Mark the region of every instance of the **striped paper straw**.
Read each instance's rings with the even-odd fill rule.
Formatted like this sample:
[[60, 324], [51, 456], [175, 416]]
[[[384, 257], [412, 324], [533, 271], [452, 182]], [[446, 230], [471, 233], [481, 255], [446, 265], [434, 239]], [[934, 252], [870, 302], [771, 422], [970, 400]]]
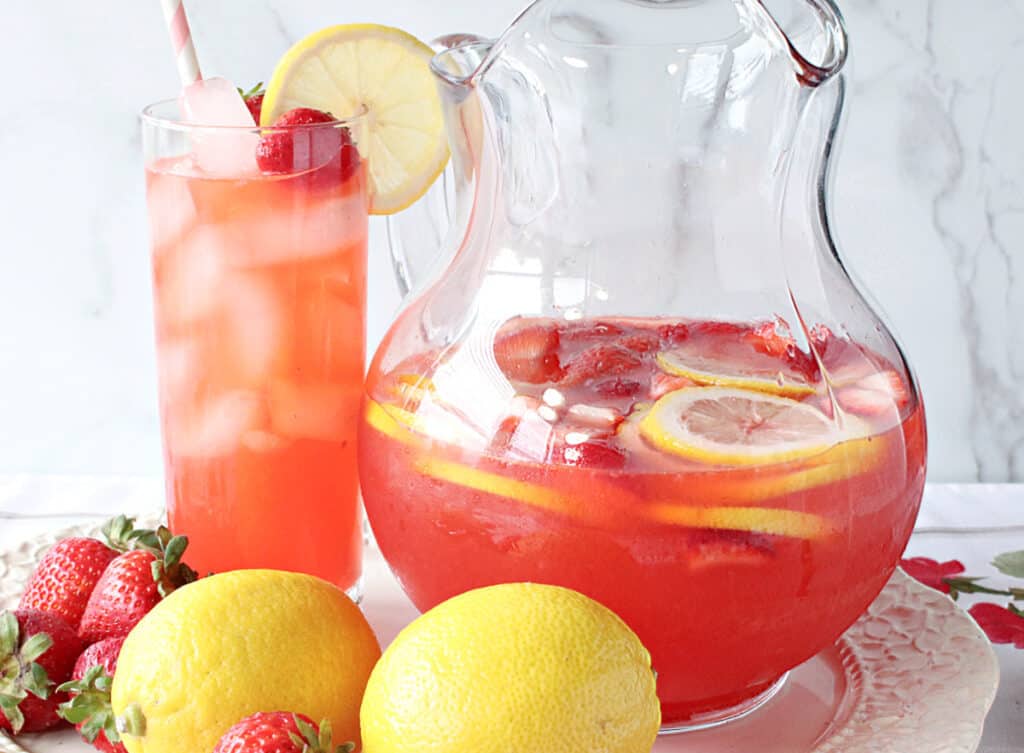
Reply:
[[185, 11], [183, 0], [161, 0], [166, 22], [180, 77], [183, 87], [194, 83], [202, 78]]

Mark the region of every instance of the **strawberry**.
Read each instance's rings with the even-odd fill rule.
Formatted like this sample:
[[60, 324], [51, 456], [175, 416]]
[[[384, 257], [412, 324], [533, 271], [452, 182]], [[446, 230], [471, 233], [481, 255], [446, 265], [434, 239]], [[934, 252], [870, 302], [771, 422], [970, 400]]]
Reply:
[[627, 398], [636, 396], [641, 390], [643, 385], [640, 381], [617, 378], [605, 380], [594, 385], [594, 392], [602, 397], [606, 397], [610, 398], [619, 397]]
[[865, 389], [875, 390], [890, 396], [893, 402], [899, 407], [903, 407], [910, 401], [910, 395], [906, 381], [894, 370], [891, 369], [877, 372], [859, 381], [858, 386]]
[[506, 327], [495, 336], [494, 353], [497, 364], [509, 380], [537, 384], [541, 384], [556, 381], [560, 378], [562, 372], [559, 360], [558, 351], [560, 343], [560, 332], [552, 325], [528, 325], [520, 327], [514, 324]]
[[851, 384], [840, 386], [836, 391], [836, 398], [840, 406], [846, 411], [868, 417], [873, 417], [901, 410], [910, 401], [910, 393], [904, 380], [893, 369], [871, 374]]
[[[749, 325], [725, 321], [708, 320], [695, 323], [688, 327], [684, 325], [667, 325], [673, 328], [686, 327], [686, 333], [682, 339], [687, 339], [692, 335], [704, 335], [714, 337], [739, 337], [749, 332]], [[663, 339], [667, 339], [665, 333], [661, 333]], [[675, 330], [677, 338], [681, 333]]]
[[652, 352], [658, 349], [660, 344], [660, 340], [658, 336], [648, 333], [639, 333], [620, 338], [617, 343], [626, 349], [637, 353], [644, 354]]
[[[816, 381], [819, 375], [819, 366], [814, 353], [801, 351], [791, 335], [788, 326], [782, 319], [776, 319], [775, 321], [762, 323], [744, 335], [743, 339], [747, 342], [758, 352], [785, 361], [793, 373], [800, 375], [807, 381]], [[817, 338], [824, 337], [822, 330], [816, 327], [810, 334], [813, 347], [820, 348], [824, 341]], [[829, 332], [826, 327], [823, 332]]]
[[118, 656], [125, 637], [107, 639], [91, 645], [77, 658], [72, 674], [72, 680], [61, 685], [58, 690], [69, 694], [70, 699], [59, 706], [58, 713], [62, 718], [74, 724], [84, 739], [104, 753], [125, 753], [125, 748], [121, 743], [110, 701], [110, 690]]
[[565, 342], [576, 342], [584, 340], [590, 340], [623, 334], [625, 330], [614, 324], [597, 321], [591, 322], [569, 324], [560, 331], [560, 335]]
[[796, 341], [788, 334], [788, 330], [781, 330], [779, 325], [774, 321], [761, 323], [744, 337], [758, 352], [777, 357], [785, 357], [796, 349]]
[[663, 344], [670, 346], [676, 344], [683, 342], [689, 338], [690, 331], [687, 325], [681, 323], [663, 324], [658, 329], [658, 334]]
[[16, 733], [42, 731], [58, 724], [57, 707], [67, 697], [62, 693], [54, 692], [54, 683], [61, 683], [69, 677], [82, 644], [72, 628], [59, 616], [41, 611], [20, 609], [13, 612], [8, 611], [0, 612], [0, 729]]
[[768, 535], [733, 531], [699, 530], [693, 532], [687, 543], [689, 563], [692, 570], [702, 570], [717, 566], [762, 566], [772, 561], [775, 553]]
[[[891, 397], [882, 392], [856, 387], [845, 387], [836, 390], [835, 395], [837, 401], [844, 411], [866, 417], [877, 417], [895, 410], [895, 407]], [[832, 418], [831, 403], [825, 413]]]
[[554, 460], [571, 466], [594, 469], [620, 470], [626, 465], [626, 454], [621, 450], [598, 440], [591, 439], [579, 444], [555, 447]]
[[240, 87], [237, 91], [244, 101], [256, 125], [260, 124], [261, 113], [264, 94], [263, 82], [260, 82], [247, 91], [243, 91]]
[[108, 522], [103, 531], [108, 544], [92, 538], [68, 538], [57, 543], [43, 557], [30, 577], [19, 603], [19, 608], [50, 612], [63, 618], [69, 625], [77, 630], [90, 595], [106, 567], [119, 553], [129, 549], [133, 519], [120, 516]]
[[330, 723], [325, 718], [318, 727], [307, 716], [282, 712], [258, 712], [234, 724], [220, 739], [212, 753], [350, 753], [356, 748], [352, 742], [333, 747]]
[[649, 395], [649, 399], [656, 400], [671, 392], [688, 387], [694, 386], [694, 382], [684, 377], [668, 374], [660, 371], [652, 374]]
[[566, 364], [561, 383], [566, 386], [578, 386], [599, 377], [612, 377], [626, 374], [642, 365], [641, 357], [617, 345], [598, 345], [587, 349], [579, 353]]
[[317, 169], [314, 175], [317, 179], [332, 183], [343, 181], [355, 173], [359, 166], [359, 153], [353, 143], [348, 129], [340, 126], [331, 128], [313, 127], [338, 122], [331, 114], [309, 108], [297, 108], [284, 113], [273, 125], [273, 130], [263, 135], [257, 146], [256, 157], [260, 169], [267, 173], [284, 173], [301, 172]]
[[75, 663], [72, 673], [73, 680], [82, 680], [90, 669], [97, 665], [101, 666], [106, 674], [113, 676], [116, 669], [118, 655], [126, 636], [111, 637], [88, 646], [79, 656]]
[[110, 563], [100, 578], [89, 599], [79, 627], [79, 637], [90, 643], [112, 637], [125, 635], [164, 597], [175, 589], [196, 579], [196, 573], [180, 560], [187, 546], [187, 537], [173, 536], [167, 528], [161, 527], [155, 531], [134, 532], [138, 548], [120, 555]]

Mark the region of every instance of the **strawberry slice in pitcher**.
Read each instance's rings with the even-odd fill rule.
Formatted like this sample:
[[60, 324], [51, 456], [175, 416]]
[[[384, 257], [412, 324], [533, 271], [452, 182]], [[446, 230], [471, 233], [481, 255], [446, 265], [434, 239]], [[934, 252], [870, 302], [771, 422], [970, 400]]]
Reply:
[[763, 534], [733, 531], [697, 530], [692, 533], [685, 546], [691, 570], [700, 571], [722, 566], [734, 567], [738, 566], [761, 567], [769, 565], [776, 556], [772, 543], [772, 537]]
[[599, 345], [586, 349], [567, 362], [560, 384], [567, 387], [583, 385], [598, 378], [603, 379], [625, 375], [641, 367], [643, 362], [640, 356], [618, 345]]
[[496, 335], [494, 343], [494, 353], [497, 364], [509, 380], [533, 384], [540, 384], [558, 381], [562, 373], [558, 352], [560, 341], [560, 332], [553, 322], [533, 323], [523, 324], [522, 319], [508, 321]]

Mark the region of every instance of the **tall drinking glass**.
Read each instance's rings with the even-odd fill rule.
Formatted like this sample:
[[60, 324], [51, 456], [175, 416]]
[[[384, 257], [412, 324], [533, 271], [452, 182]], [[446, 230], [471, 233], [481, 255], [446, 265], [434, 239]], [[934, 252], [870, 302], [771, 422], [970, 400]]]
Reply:
[[[189, 561], [200, 573], [259, 567], [311, 573], [358, 594], [361, 572], [361, 532], [355, 443], [364, 367], [368, 206], [366, 173], [355, 147], [363, 117], [284, 131], [238, 127], [204, 127], [180, 122], [174, 101], [149, 106], [142, 115], [148, 207], [151, 227], [160, 406], [170, 527], [190, 537]], [[279, 135], [288, 142], [286, 163], [269, 172], [260, 169], [255, 156], [260, 139]]]

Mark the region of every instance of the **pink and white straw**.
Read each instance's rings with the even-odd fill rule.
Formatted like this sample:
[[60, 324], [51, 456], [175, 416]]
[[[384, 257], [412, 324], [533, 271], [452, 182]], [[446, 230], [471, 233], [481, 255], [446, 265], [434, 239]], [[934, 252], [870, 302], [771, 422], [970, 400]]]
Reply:
[[161, 0], [166, 22], [182, 85], [186, 87], [198, 81], [202, 78], [197, 57], [184, 7], [183, 0]]

